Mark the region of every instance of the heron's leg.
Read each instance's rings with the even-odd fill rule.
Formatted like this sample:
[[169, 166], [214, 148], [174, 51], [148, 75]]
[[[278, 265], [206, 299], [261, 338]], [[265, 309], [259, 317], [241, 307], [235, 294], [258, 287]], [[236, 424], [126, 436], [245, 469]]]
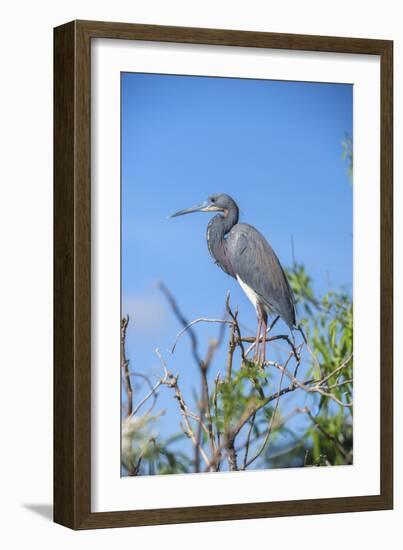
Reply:
[[258, 362], [259, 360], [259, 345], [261, 328], [262, 320], [260, 314], [258, 317], [257, 333], [255, 341], [255, 347], [254, 358], [254, 362]]
[[266, 341], [267, 321], [267, 314], [264, 310], [262, 318], [262, 339], [261, 358], [261, 362], [263, 365], [266, 359]]
[[256, 339], [256, 347], [255, 362], [261, 363], [262, 359], [262, 348], [261, 335], [263, 323], [267, 322], [267, 315], [263, 305], [258, 302], [256, 306], [256, 310], [258, 318], [258, 327]]

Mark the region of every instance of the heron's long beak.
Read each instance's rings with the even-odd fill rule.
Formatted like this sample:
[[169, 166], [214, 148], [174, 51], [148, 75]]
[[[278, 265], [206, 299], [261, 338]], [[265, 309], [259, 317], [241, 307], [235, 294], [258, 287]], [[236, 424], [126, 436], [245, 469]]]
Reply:
[[196, 206], [184, 209], [177, 212], [169, 216], [169, 218], [172, 218], [195, 212], [208, 212], [214, 210], [218, 210], [218, 208], [213, 206], [209, 201], [206, 201]]

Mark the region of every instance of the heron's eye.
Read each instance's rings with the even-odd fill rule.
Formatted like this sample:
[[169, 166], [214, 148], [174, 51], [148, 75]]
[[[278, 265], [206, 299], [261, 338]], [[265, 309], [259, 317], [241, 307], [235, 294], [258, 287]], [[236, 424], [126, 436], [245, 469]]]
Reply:
[[213, 197], [209, 200], [213, 203], [215, 202], [215, 198]]

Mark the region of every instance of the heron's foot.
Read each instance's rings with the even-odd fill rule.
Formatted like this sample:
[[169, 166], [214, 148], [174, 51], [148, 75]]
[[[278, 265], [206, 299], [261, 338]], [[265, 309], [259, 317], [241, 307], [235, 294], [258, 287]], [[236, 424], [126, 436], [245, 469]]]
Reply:
[[259, 368], [263, 368], [264, 367], [264, 363], [265, 359], [263, 358], [262, 357], [260, 353], [258, 356], [254, 357], [253, 361], [255, 365], [261, 367]]
[[263, 346], [262, 342], [259, 342], [258, 347], [257, 345], [256, 350], [253, 358], [253, 362], [257, 365], [261, 367], [262, 367], [265, 360], [265, 355]]

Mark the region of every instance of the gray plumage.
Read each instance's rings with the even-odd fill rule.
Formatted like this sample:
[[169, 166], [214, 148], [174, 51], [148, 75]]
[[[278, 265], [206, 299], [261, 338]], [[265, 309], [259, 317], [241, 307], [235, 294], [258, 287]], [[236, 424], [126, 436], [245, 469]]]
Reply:
[[254, 290], [262, 304], [272, 313], [278, 314], [287, 324], [291, 329], [296, 325], [295, 315], [294, 298], [284, 271], [274, 251], [264, 237], [253, 227], [247, 224], [237, 224], [229, 233], [226, 239], [232, 266], [235, 273], [247, 285]]

